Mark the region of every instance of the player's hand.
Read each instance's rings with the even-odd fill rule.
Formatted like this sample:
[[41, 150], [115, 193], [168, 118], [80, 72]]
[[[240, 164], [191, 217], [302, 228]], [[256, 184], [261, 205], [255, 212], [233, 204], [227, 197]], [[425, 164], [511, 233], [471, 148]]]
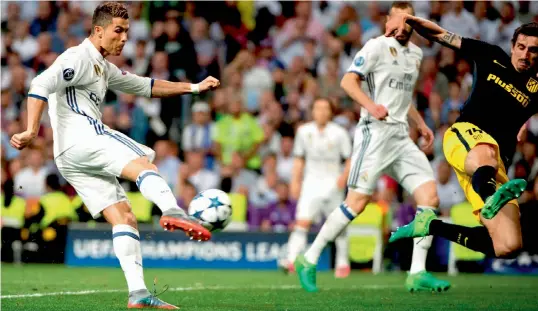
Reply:
[[395, 37], [403, 34], [403, 32], [405, 29], [407, 17], [407, 14], [399, 13], [401, 14], [395, 14], [391, 17], [390, 18], [385, 25], [386, 26], [385, 35], [386, 36], [388, 37], [393, 36]]
[[25, 131], [23, 132], [18, 134], [14, 134], [11, 139], [10, 142], [11, 146], [19, 150], [21, 150], [30, 145], [36, 136], [37, 135], [33, 134], [29, 131]]
[[219, 87], [220, 85], [220, 81], [217, 79], [211, 76], [209, 76], [201, 82], [199, 84], [199, 88], [200, 92], [205, 92], [209, 90], [213, 90]]
[[420, 134], [424, 139], [424, 143], [421, 147], [422, 150], [429, 150], [433, 144], [434, 142], [434, 134], [432, 130], [426, 125], [424, 125], [420, 127], [419, 126], [418, 130]]
[[387, 119], [388, 114], [388, 110], [382, 105], [376, 104], [369, 109], [367, 109], [370, 114], [375, 118], [382, 121]]

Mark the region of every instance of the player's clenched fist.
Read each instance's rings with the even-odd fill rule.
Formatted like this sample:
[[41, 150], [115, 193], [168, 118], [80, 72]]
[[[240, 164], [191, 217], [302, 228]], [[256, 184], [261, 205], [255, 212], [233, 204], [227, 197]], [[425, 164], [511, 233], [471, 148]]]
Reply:
[[201, 82], [199, 84], [200, 92], [204, 92], [206, 91], [215, 89], [220, 86], [220, 81], [217, 79], [211, 76], [209, 76]]
[[378, 120], [385, 120], [388, 115], [388, 111], [387, 108], [382, 105], [376, 104], [371, 107], [372, 108], [367, 109], [370, 114]]
[[13, 135], [10, 141], [10, 144], [15, 148], [19, 150], [21, 150], [26, 147], [32, 142], [35, 137], [31, 132], [27, 131], [21, 133]]

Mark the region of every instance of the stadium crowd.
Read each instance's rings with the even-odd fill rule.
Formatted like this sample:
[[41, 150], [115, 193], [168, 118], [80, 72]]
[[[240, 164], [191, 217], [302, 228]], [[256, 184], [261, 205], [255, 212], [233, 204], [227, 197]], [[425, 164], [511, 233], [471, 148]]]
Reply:
[[[184, 96], [162, 99], [148, 99], [109, 91], [101, 106], [103, 123], [156, 150], [155, 163], [184, 208], [199, 190], [214, 188], [245, 195], [248, 203], [248, 222], [252, 230], [285, 231], [293, 224], [295, 204], [288, 187], [292, 172], [294, 133], [298, 126], [310, 119], [310, 106], [317, 96], [330, 97], [339, 107], [334, 121], [347, 129], [352, 137], [358, 118], [358, 106], [348, 98], [340, 87], [340, 80], [355, 55], [368, 40], [383, 33], [385, 18], [390, 2], [350, 2], [224, 1], [212, 2], [153, 1], [129, 3], [130, 19], [129, 41], [122, 55], [107, 58], [121, 69], [157, 79], [197, 82], [210, 75], [220, 79], [223, 87], [204, 96]], [[47, 192], [62, 191], [72, 198], [77, 194], [59, 175], [53, 160], [53, 135], [47, 115], [43, 116], [39, 137], [30, 148], [20, 151], [9, 146], [10, 136], [26, 128], [26, 97], [31, 80], [53, 63], [56, 57], [66, 49], [80, 43], [90, 32], [91, 16], [97, 3], [72, 1], [44, 2], [16, 2], [2, 1], [1, 113], [2, 189], [3, 198], [14, 194], [28, 202], [25, 214], [28, 219], [35, 214], [33, 207]], [[435, 143], [427, 153], [437, 179], [442, 213], [447, 217], [451, 207], [466, 200], [455, 176], [444, 158], [442, 144], [443, 132], [453, 123], [472, 87], [472, 65], [449, 49], [414, 36], [412, 40], [424, 50], [424, 57], [414, 97], [415, 104], [435, 133]], [[477, 38], [499, 45], [509, 52], [512, 32], [522, 23], [538, 19], [538, 2], [468, 2], [415, 1], [417, 15], [434, 20], [442, 26], [463, 36]], [[520, 200], [523, 205], [538, 207], [537, 159], [538, 119], [538, 114], [528, 122], [528, 130], [520, 142], [508, 176], [528, 179], [530, 187]], [[406, 223], [414, 217], [413, 201], [389, 176], [383, 176], [374, 199], [392, 213], [393, 227]], [[411, 125], [410, 134], [417, 143], [421, 144], [418, 132]], [[80, 209], [75, 217], [82, 221], [91, 219]], [[125, 187], [133, 193], [138, 190], [126, 182]]]

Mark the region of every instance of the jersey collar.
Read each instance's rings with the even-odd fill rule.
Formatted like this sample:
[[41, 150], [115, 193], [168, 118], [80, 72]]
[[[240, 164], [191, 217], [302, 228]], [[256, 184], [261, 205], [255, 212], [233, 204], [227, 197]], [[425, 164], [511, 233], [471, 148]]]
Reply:
[[102, 55], [95, 47], [87, 37], [82, 43], [82, 45], [88, 49], [92, 57], [98, 60], [99, 61], [103, 61], [104, 59], [104, 57]]

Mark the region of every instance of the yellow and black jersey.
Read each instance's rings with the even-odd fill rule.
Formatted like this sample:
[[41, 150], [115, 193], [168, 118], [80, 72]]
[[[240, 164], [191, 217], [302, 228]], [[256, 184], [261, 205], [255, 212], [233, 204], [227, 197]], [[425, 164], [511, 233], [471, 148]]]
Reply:
[[498, 144], [502, 161], [508, 167], [515, 151], [518, 131], [530, 117], [538, 112], [538, 78], [527, 73], [518, 73], [511, 63], [510, 57], [500, 47], [476, 40], [463, 37], [460, 51], [461, 55], [474, 63], [473, 85], [471, 93], [461, 110], [460, 116], [456, 122], [467, 122], [473, 124], [490, 135]]

